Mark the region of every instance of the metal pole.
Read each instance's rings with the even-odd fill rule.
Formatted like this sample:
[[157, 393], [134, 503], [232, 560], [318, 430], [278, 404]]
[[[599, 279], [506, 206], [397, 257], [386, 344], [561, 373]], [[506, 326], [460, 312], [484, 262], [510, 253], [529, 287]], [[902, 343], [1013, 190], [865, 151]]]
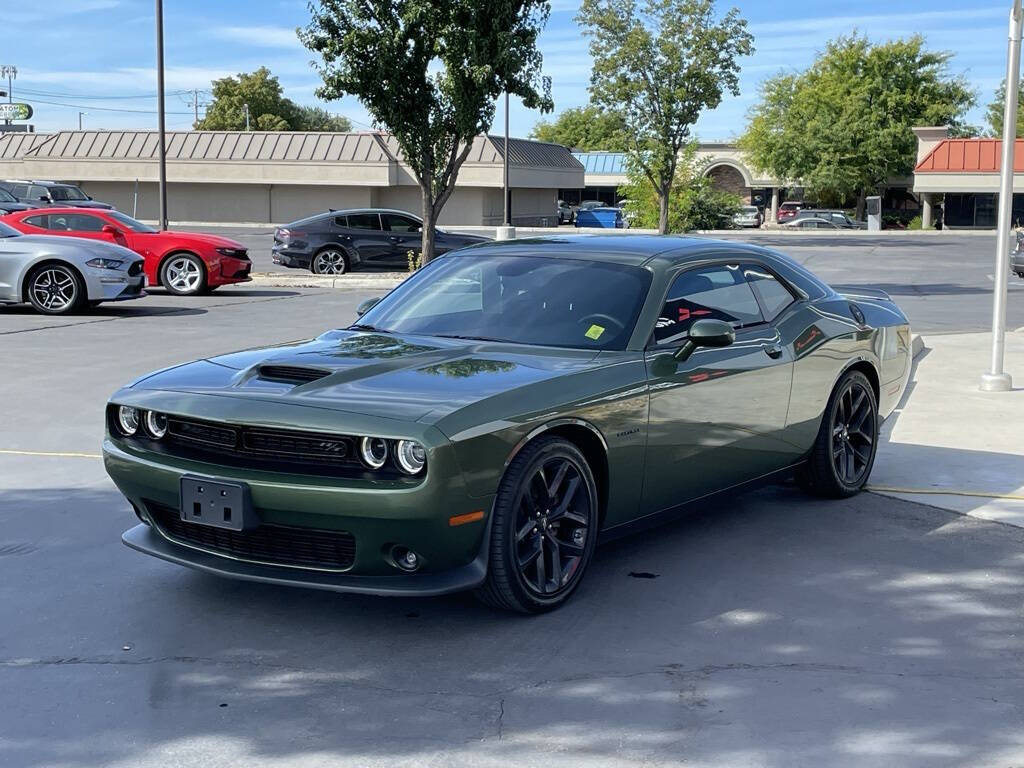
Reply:
[[1014, 181], [1014, 168], [1022, 34], [1024, 23], [1021, 0], [1014, 0], [1010, 16], [1007, 70], [1000, 185], [997, 246], [994, 277], [991, 366], [989, 372], [982, 374], [980, 386], [982, 391], [995, 392], [1009, 391], [1012, 387], [1012, 377], [1004, 371], [1006, 318], [1011, 230]]
[[83, 130], [83, 117], [86, 113], [79, 111], [78, 114], [78, 130], [81, 131]]
[[504, 147], [503, 170], [504, 215], [503, 222], [505, 226], [511, 226], [510, 195], [509, 184], [509, 94], [506, 90], [505, 99], [505, 130]]
[[155, 0], [156, 20], [157, 76], [158, 104], [158, 125], [159, 185], [159, 219], [158, 226], [160, 230], [168, 229], [167, 204], [166, 150], [165, 134], [166, 130], [165, 114], [164, 73], [163, 8], [163, 0]]

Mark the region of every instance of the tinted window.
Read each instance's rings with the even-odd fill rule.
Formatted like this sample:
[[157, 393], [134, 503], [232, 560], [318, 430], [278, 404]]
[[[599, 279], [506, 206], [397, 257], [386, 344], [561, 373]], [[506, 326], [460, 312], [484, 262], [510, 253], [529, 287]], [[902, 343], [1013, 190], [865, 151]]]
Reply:
[[36, 215], [25, 218], [23, 221], [28, 225], [40, 228], [47, 229], [49, 228], [48, 217], [47, 215]]
[[35, 200], [38, 200], [49, 196], [49, 192], [46, 188], [39, 186], [30, 186], [29, 197]]
[[738, 264], [722, 264], [687, 271], [679, 275], [673, 283], [655, 329], [655, 339], [659, 342], [684, 334], [696, 320], [705, 318], [726, 320], [738, 328], [763, 322], [760, 308], [750, 286], [744, 278], [743, 271]]
[[789, 289], [776, 279], [775, 276], [759, 265], [746, 265], [744, 269], [745, 275], [764, 306], [767, 320], [774, 320], [790, 304], [795, 300]]
[[10, 191], [17, 197], [22, 198], [27, 198], [29, 193], [29, 189], [28, 185], [24, 184], [16, 184], [9, 187]]
[[417, 233], [421, 231], [421, 226], [419, 222], [404, 216], [393, 214], [382, 214], [387, 229], [395, 232], [408, 233]]
[[136, 220], [129, 216], [118, 211], [106, 211], [107, 215], [116, 220], [119, 224], [133, 232], [148, 233], [155, 233], [156, 230]]
[[0, 238], [18, 237], [20, 234], [18, 231], [1, 222], [0, 223]]
[[347, 216], [348, 227], [352, 229], [373, 230], [381, 230], [380, 220], [378, 214], [351, 214]]
[[624, 349], [649, 289], [650, 273], [637, 267], [601, 262], [558, 258], [519, 256], [489, 256], [485, 258], [446, 256], [427, 265], [359, 319], [361, 323], [392, 332], [436, 336], [461, 337], [548, 346], [597, 349]]
[[54, 201], [82, 201], [88, 199], [81, 190], [73, 186], [54, 186], [49, 189], [49, 193]]
[[0, 202], [16, 202], [15, 198], [4, 188], [0, 187]]
[[49, 229], [56, 231], [91, 232], [101, 232], [104, 223], [99, 217], [83, 214], [51, 214], [49, 217]]

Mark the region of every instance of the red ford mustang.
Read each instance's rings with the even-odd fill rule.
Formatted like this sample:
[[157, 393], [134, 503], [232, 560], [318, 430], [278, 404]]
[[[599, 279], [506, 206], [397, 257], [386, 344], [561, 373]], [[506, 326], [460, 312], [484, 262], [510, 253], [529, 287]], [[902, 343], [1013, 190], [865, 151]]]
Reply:
[[26, 234], [62, 235], [102, 240], [127, 247], [144, 257], [144, 269], [150, 285], [163, 285], [169, 292], [180, 295], [192, 295], [212, 290], [222, 285], [250, 281], [251, 264], [245, 247], [234, 240], [207, 234], [155, 230], [118, 211], [47, 207], [43, 209], [17, 212], [1, 217], [4, 222]]

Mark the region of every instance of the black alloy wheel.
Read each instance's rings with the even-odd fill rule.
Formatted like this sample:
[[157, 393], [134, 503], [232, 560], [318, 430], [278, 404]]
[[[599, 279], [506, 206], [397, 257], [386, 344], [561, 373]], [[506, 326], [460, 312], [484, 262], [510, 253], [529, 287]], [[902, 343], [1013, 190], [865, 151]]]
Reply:
[[829, 401], [809, 463], [800, 479], [807, 489], [819, 495], [839, 498], [853, 495], [862, 490], [870, 475], [877, 449], [879, 426], [877, 402], [873, 387], [864, 374], [858, 371], [851, 371], [840, 380]]
[[546, 437], [529, 444], [510, 464], [502, 481], [494, 509], [489, 573], [486, 582], [478, 591], [478, 596], [492, 606], [529, 613], [549, 610], [565, 602], [581, 581], [596, 544], [598, 512], [597, 490], [593, 475], [583, 455], [575, 445], [559, 437]]

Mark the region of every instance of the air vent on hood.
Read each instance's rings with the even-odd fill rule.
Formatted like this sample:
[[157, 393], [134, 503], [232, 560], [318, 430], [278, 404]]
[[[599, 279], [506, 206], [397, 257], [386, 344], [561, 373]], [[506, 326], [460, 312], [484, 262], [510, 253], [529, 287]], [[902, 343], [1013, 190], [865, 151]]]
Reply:
[[264, 365], [259, 368], [259, 375], [262, 379], [299, 385], [315, 381], [330, 375], [329, 371], [318, 369], [294, 366], [276, 365]]

